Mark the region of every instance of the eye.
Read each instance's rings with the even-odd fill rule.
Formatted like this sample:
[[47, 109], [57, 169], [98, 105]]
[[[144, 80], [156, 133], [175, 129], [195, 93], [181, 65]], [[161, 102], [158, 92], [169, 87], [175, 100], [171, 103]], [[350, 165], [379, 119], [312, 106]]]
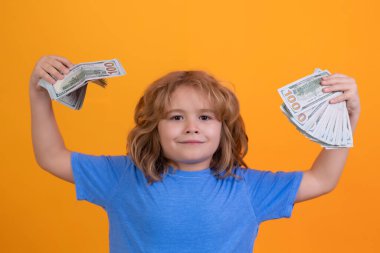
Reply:
[[176, 120], [176, 121], [181, 119], [183, 117], [180, 115], [173, 115], [175, 116], [171, 116], [170, 119], [171, 120]]
[[203, 120], [207, 120], [212, 119], [210, 116], [206, 115], [202, 115], [199, 117]]

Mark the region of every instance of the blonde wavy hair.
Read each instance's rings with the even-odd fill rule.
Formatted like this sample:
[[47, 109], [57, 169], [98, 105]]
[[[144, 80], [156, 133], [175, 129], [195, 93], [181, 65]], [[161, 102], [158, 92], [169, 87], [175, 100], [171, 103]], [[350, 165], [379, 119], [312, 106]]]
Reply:
[[238, 175], [233, 174], [232, 170], [236, 167], [248, 168], [243, 159], [248, 150], [248, 136], [246, 135], [244, 123], [240, 113], [240, 108], [238, 100], [234, 93], [209, 74], [204, 71], [192, 70], [194, 71], [175, 71], [169, 73], [155, 81], [148, 87], [136, 106], [135, 111], [134, 120], [136, 125], [129, 133], [127, 139], [127, 153], [138, 168], [142, 170], [149, 184], [162, 180], [162, 174], [166, 174], [169, 169], [169, 160], [164, 157], [162, 148], [159, 140], [158, 125], [159, 121], [164, 117], [170, 102], [170, 96], [180, 85], [189, 85], [199, 89], [207, 95], [216, 112], [217, 118], [222, 124], [220, 144], [213, 156], [211, 161], [210, 168], [213, 172], [213, 175], [220, 179], [223, 179], [230, 176], [240, 179]]

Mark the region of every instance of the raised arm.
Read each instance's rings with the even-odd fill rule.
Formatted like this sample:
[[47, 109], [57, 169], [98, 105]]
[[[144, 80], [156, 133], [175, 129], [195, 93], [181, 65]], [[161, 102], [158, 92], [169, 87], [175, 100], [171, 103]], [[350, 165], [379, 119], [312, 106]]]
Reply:
[[[324, 194], [331, 192], [337, 185], [348, 157], [349, 149], [347, 148], [330, 150], [324, 149], [319, 153], [310, 170], [304, 172], [304, 175], [299, 189], [296, 198], [295, 202], [299, 202], [315, 198]], [[357, 89], [356, 81], [352, 78], [341, 74], [335, 74], [325, 78], [321, 83], [324, 87], [325, 85], [324, 92], [343, 91], [343, 94], [329, 102], [338, 103], [346, 100], [347, 109], [349, 114], [352, 131], [354, 133], [359, 118], [360, 110], [360, 101]]]
[[65, 58], [56, 56], [44, 56], [36, 63], [31, 76], [29, 86], [31, 117], [32, 140], [35, 159], [40, 167], [54, 175], [64, 180], [74, 183], [71, 165], [71, 153], [65, 146], [64, 142], [57, 125], [52, 107], [52, 103], [48, 93], [44, 88], [38, 86], [38, 82], [41, 78], [53, 84], [59, 79], [63, 79], [63, 74], [68, 73], [68, 70], [73, 64]]

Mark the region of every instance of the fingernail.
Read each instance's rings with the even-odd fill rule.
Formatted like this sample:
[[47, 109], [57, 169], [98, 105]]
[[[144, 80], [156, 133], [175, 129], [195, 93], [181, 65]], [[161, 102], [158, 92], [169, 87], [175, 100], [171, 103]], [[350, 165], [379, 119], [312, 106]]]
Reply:
[[329, 92], [331, 90], [328, 88], [323, 89], [324, 92]]

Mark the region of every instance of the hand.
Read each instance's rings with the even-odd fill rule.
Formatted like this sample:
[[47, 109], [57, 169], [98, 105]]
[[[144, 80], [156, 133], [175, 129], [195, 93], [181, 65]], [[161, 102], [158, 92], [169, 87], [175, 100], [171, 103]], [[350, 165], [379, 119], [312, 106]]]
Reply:
[[326, 77], [322, 77], [321, 85], [326, 86], [323, 90], [324, 92], [341, 91], [343, 92], [343, 94], [329, 101], [331, 104], [340, 103], [338, 102], [346, 101], [347, 110], [350, 117], [351, 123], [356, 122], [358, 119], [360, 112], [360, 101], [358, 93], [357, 85], [355, 79], [352, 78], [345, 75], [336, 73]]
[[45, 89], [38, 85], [38, 80], [43, 79], [53, 85], [57, 80], [62, 80], [65, 74], [69, 73], [69, 69], [74, 66], [69, 60], [63, 57], [55, 56], [44, 56], [39, 59], [36, 64], [32, 72], [30, 80], [30, 88], [40, 91]]

